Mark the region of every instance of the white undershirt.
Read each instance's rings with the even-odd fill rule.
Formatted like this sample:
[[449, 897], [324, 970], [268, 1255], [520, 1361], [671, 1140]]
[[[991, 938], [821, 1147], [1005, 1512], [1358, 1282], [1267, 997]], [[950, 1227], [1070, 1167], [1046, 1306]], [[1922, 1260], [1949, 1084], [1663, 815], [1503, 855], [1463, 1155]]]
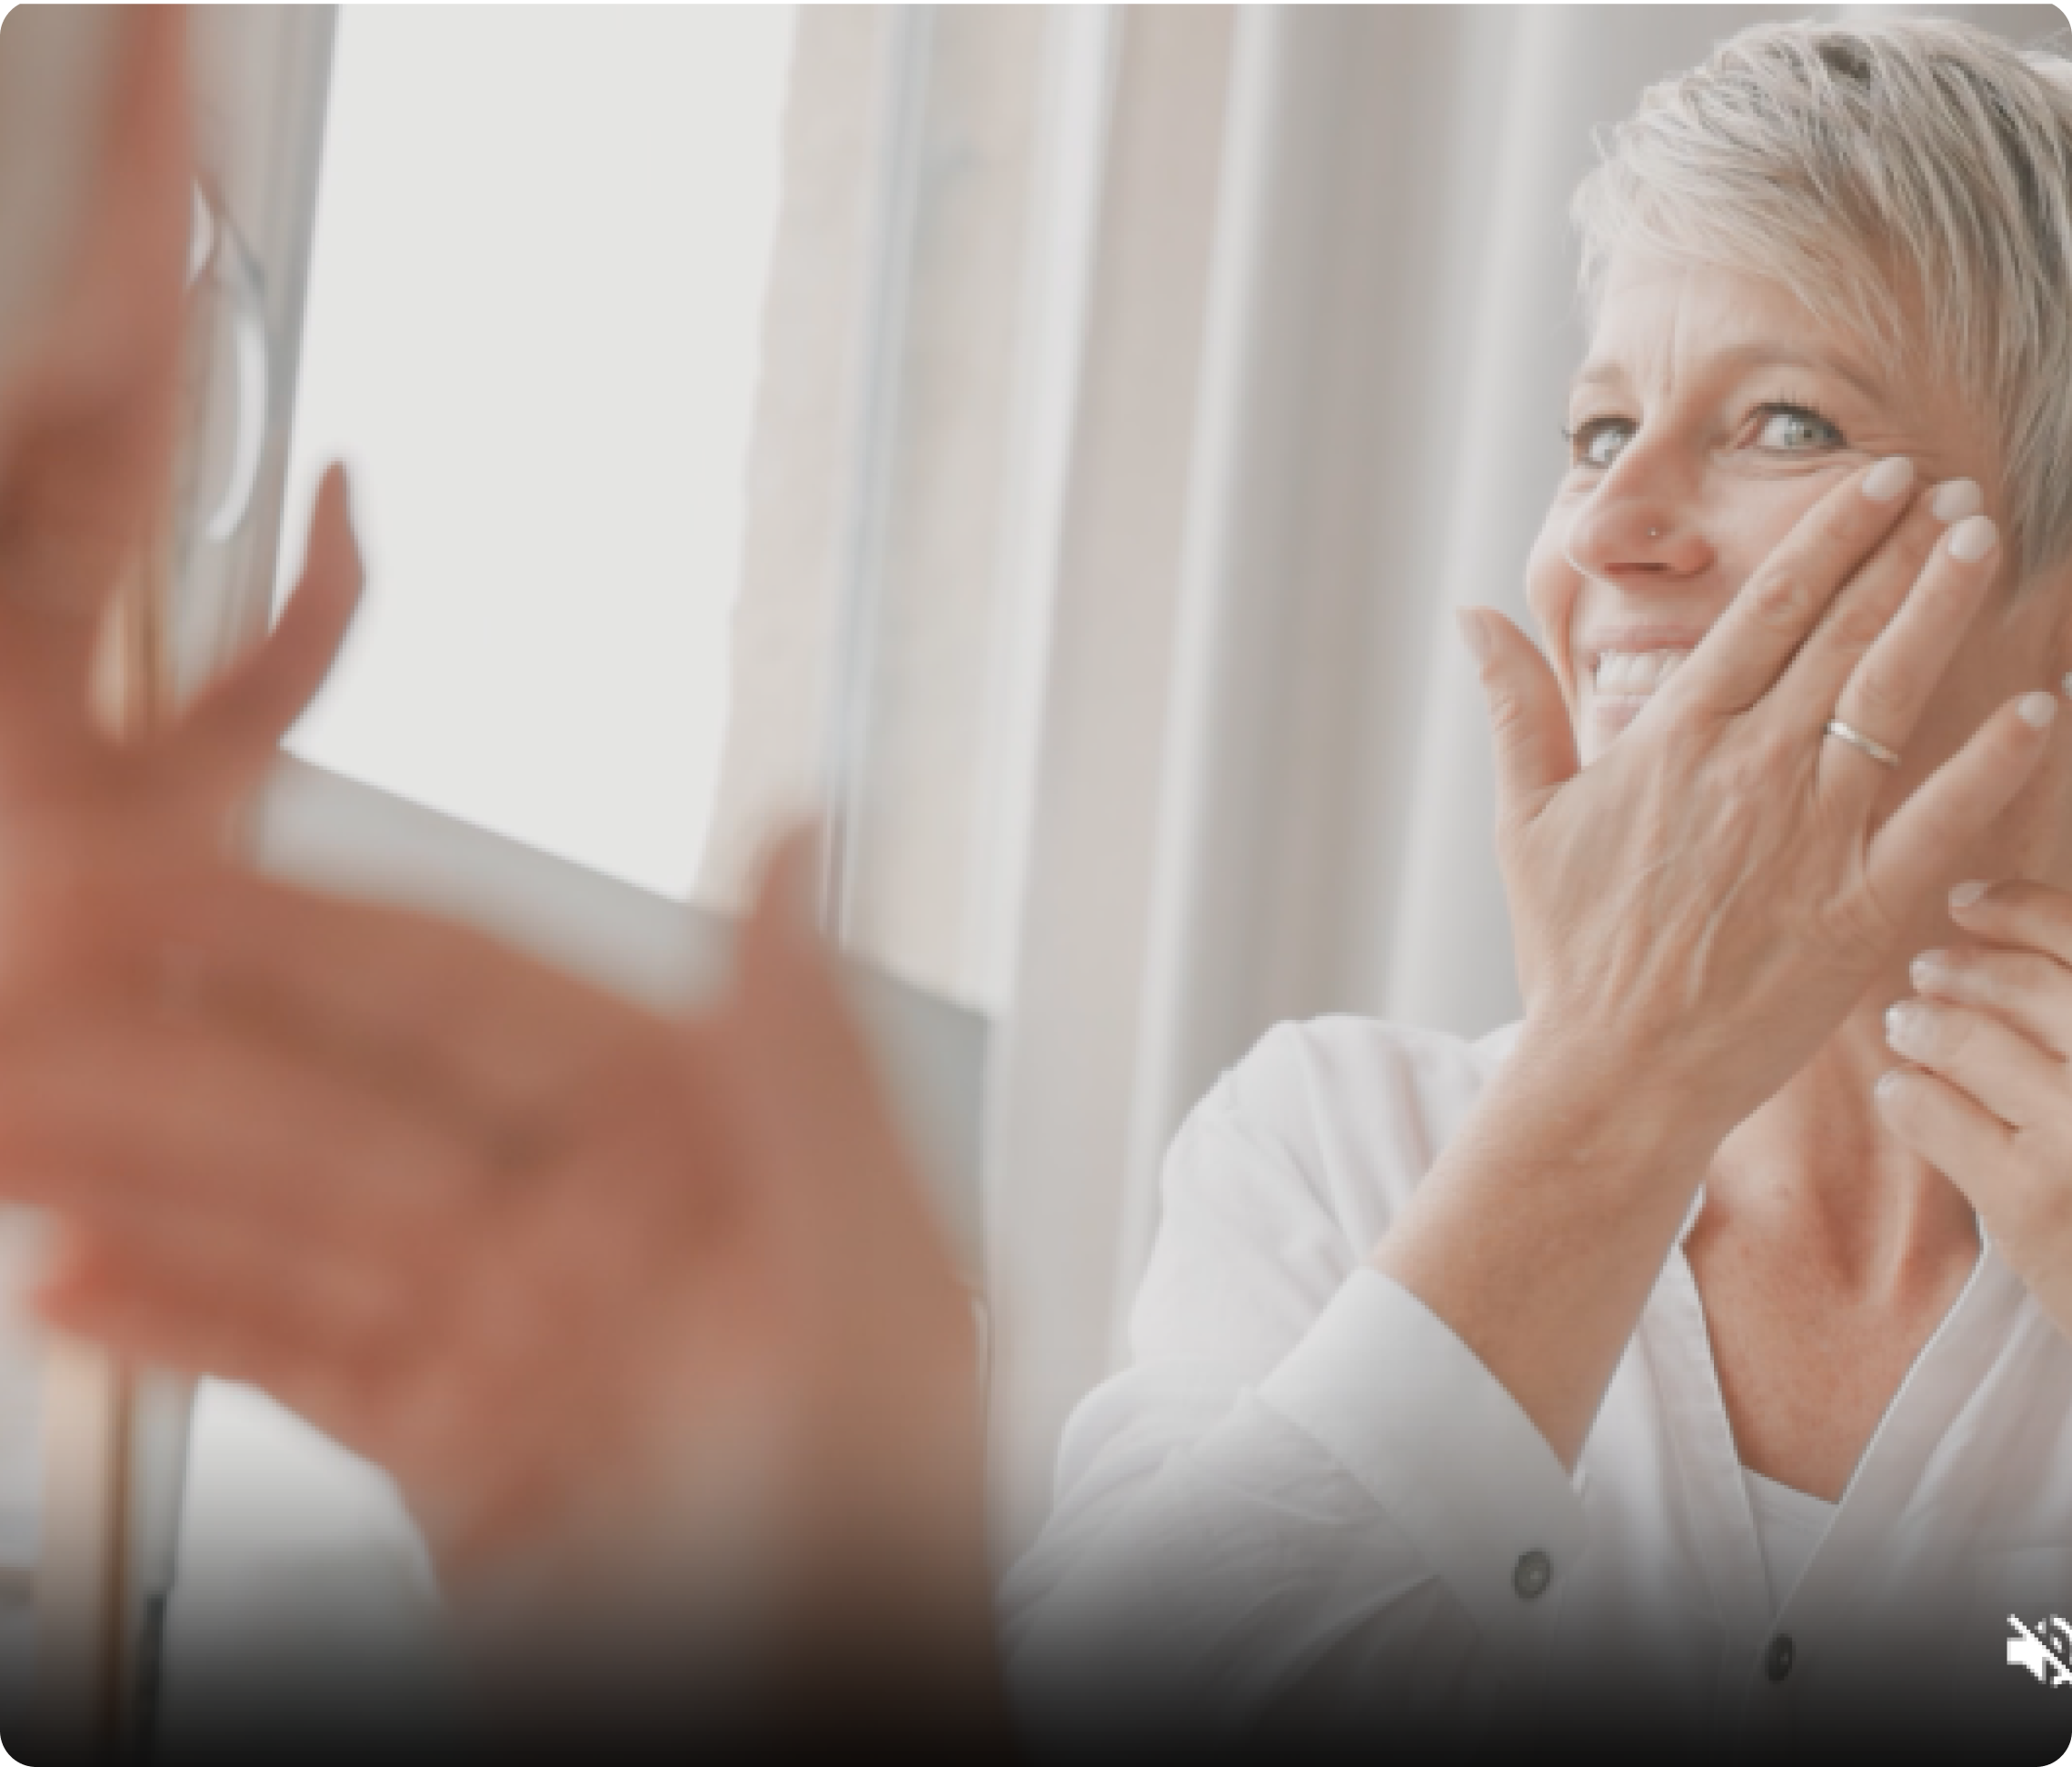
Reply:
[[1768, 1479], [1745, 1467], [1742, 1472], [1769, 1586], [1773, 1611], [1781, 1612], [1831, 1522], [1838, 1505]]

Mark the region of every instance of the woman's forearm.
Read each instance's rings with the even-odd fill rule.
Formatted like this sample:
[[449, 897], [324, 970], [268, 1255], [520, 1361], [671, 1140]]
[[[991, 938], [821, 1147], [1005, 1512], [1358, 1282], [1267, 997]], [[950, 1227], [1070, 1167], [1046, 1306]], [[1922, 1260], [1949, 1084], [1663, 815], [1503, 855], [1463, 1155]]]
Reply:
[[1564, 1463], [1572, 1467], [1616, 1367], [1727, 1125], [1713, 1122], [1679, 1085], [1649, 1082], [1612, 1063], [1581, 1063], [1529, 1027], [1468, 1125], [1437, 1163], [1408, 1209], [1371, 1255], [1374, 1265], [1414, 1293], [1471, 1349], [1532, 1420]]

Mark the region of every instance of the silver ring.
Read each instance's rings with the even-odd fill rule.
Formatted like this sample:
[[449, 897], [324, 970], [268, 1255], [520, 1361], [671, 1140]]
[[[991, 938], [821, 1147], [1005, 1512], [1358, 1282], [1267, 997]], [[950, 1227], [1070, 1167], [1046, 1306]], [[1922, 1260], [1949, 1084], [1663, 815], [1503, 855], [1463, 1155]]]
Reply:
[[1890, 749], [1858, 731], [1838, 718], [1829, 719], [1826, 726], [1826, 734], [1841, 739], [1873, 760], [1888, 768], [1897, 769], [1900, 764], [1900, 756]]

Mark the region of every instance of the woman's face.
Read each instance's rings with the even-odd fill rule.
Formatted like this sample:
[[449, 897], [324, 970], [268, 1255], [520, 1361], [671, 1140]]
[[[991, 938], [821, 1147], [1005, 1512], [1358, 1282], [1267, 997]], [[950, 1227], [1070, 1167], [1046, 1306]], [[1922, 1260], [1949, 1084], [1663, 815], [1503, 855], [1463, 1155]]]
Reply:
[[[1985, 512], [2006, 526], [1990, 427], [1962, 400], [1866, 350], [1845, 331], [1819, 321], [1781, 285], [1708, 267], [1623, 258], [1613, 264], [1589, 358], [1574, 380], [1569, 401], [1570, 464], [1530, 558], [1527, 592], [1567, 696], [1584, 762], [1603, 753], [1717, 620], [1756, 568], [1837, 479], [1878, 457], [1908, 455], [1924, 484], [1970, 478], [1983, 489]], [[2005, 579], [1990, 596], [1918, 730], [1905, 741], [1893, 803], [1963, 743], [1994, 707], [2020, 691], [2056, 686], [2067, 664], [2064, 614], [2072, 594], [2071, 571], [2014, 599]], [[2065, 754], [2057, 753], [1993, 836], [1998, 853], [1975, 857], [2037, 876], [2058, 849]]]

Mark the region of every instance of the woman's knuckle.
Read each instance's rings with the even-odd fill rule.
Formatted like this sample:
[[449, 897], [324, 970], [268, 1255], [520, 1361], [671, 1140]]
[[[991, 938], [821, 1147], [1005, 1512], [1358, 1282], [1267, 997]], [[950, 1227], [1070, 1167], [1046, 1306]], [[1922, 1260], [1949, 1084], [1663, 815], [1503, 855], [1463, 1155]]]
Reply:
[[1715, 828], [1735, 850], [1753, 844], [1760, 834], [1767, 818], [1765, 814], [1766, 795], [1775, 790], [1773, 770], [1761, 764], [1749, 764], [1731, 771], [1716, 813]]
[[2008, 953], [1988, 960], [1981, 969], [1981, 992], [1987, 1004], [2027, 1003], [2053, 992], [2067, 979], [2062, 967], [2035, 953]]
[[1750, 745], [1743, 766], [1736, 770], [1734, 783], [1740, 793], [1758, 798], [1767, 817], [1775, 817], [1780, 784], [1803, 771], [1818, 752], [1798, 729], [1779, 727], [1762, 730]]
[[1802, 624], [1815, 599], [1812, 585], [1802, 571], [1791, 566], [1778, 565], [1763, 574], [1748, 591], [1751, 615], [1767, 626], [1793, 630]]
[[1897, 734], [1899, 722], [1920, 702], [1920, 682], [1911, 670], [1894, 664], [1867, 672], [1856, 687], [1857, 708], [1867, 726], [1882, 740]]
[[1930, 1017], [1936, 1058], [1944, 1063], [1960, 1063], [1977, 1043], [1980, 1035], [1980, 1021], [1976, 1013], [1965, 1008], [1942, 1008], [1932, 1012]]
[[1515, 735], [1528, 722], [1527, 708], [1521, 697], [1514, 693], [1501, 691], [1492, 696], [1489, 706], [1489, 721], [1492, 733], [1500, 739]]
[[1835, 644], [1847, 654], [1858, 654], [1866, 653], [1883, 633], [1888, 622], [1884, 610], [1861, 602], [1850, 602], [1836, 612], [1832, 621], [1831, 636]]

